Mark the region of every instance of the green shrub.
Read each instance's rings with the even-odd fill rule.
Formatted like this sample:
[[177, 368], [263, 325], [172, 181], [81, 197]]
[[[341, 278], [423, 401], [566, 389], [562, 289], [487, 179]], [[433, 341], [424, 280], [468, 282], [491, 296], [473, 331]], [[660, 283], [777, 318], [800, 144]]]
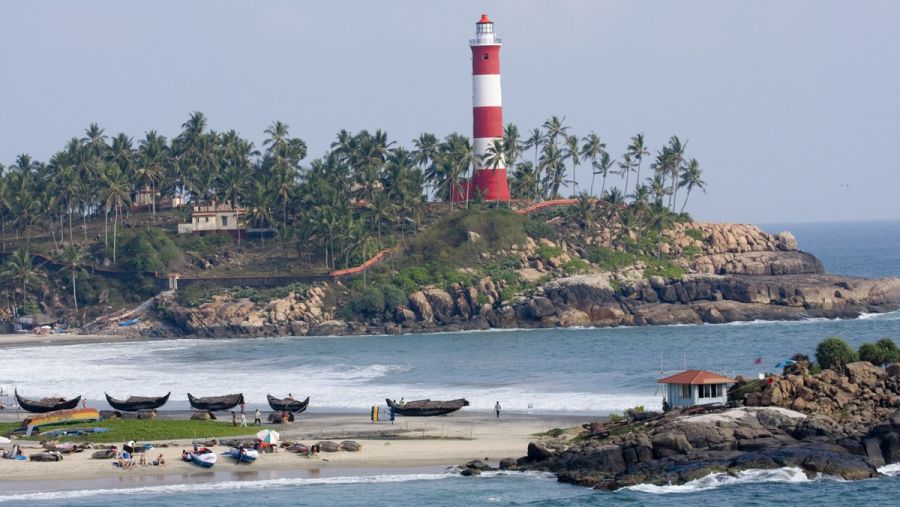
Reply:
[[392, 285], [384, 285], [382, 289], [384, 304], [384, 309], [387, 311], [392, 311], [398, 306], [406, 304], [407, 300], [407, 292], [396, 286]]
[[644, 270], [644, 275], [647, 279], [653, 276], [660, 276], [666, 279], [673, 280], [681, 279], [685, 275], [685, 270], [681, 267], [668, 260], [650, 259], [644, 259], [650, 265]]
[[487, 295], [478, 293], [477, 298], [477, 303], [479, 306], [484, 305], [489, 303], [489, 300]]
[[301, 295], [307, 290], [308, 286], [303, 283], [298, 282], [283, 286], [274, 288], [270, 290], [269, 295], [273, 298], [285, 298], [292, 292], [297, 295]]
[[683, 249], [683, 255], [689, 258], [693, 258], [698, 256], [701, 254], [701, 250], [697, 247], [693, 246], [688, 246]]
[[693, 228], [685, 230], [685, 235], [697, 241], [701, 241], [703, 238], [703, 234], [701, 230], [696, 228]]
[[883, 338], [875, 343], [866, 343], [860, 346], [858, 353], [859, 360], [866, 361], [878, 366], [891, 363], [900, 362], [900, 350], [890, 338]]
[[120, 250], [123, 266], [128, 270], [138, 272], [144, 271], [164, 273], [168, 271], [170, 264], [180, 257], [180, 252], [178, 248], [165, 232], [157, 228], [145, 228], [138, 231], [124, 242]]
[[586, 261], [582, 259], [571, 259], [563, 265], [563, 270], [568, 274], [575, 274], [589, 272], [590, 270], [590, 264]]
[[605, 270], [613, 270], [620, 267], [634, 264], [637, 260], [637, 256], [628, 252], [621, 252], [610, 248], [599, 246], [595, 246], [589, 251], [588, 258], [591, 262], [598, 265]]
[[352, 296], [348, 306], [354, 313], [358, 313], [367, 316], [373, 316], [382, 313], [385, 307], [385, 303], [383, 291], [379, 288], [375, 287], [369, 287], [362, 292]]
[[835, 370], [842, 371], [847, 364], [858, 360], [857, 354], [841, 337], [829, 337], [819, 343], [816, 349], [816, 360], [821, 367]]
[[540, 239], [544, 238], [549, 239], [553, 238], [555, 231], [553, 227], [542, 220], [530, 219], [525, 222], [524, 227], [525, 233], [529, 236], [535, 239]]
[[558, 257], [562, 254], [562, 249], [558, 247], [544, 246], [540, 246], [535, 249], [535, 255], [540, 258], [546, 260]]

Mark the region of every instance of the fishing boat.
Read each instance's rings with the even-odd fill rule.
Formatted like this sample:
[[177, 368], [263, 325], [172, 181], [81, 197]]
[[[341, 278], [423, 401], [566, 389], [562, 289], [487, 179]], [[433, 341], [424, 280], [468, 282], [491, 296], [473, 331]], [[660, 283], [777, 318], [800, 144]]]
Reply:
[[410, 401], [403, 404], [398, 404], [389, 399], [386, 399], [387, 404], [396, 414], [406, 416], [436, 416], [445, 415], [460, 410], [462, 407], [470, 405], [468, 401], [464, 399], [460, 399], [445, 401], [433, 401], [429, 399]]
[[273, 410], [281, 412], [285, 411], [293, 413], [302, 413], [307, 409], [309, 402], [309, 397], [302, 401], [297, 400], [290, 398], [279, 399], [267, 393], [267, 399], [270, 406]]
[[188, 453], [187, 461], [204, 468], [211, 468], [217, 461], [217, 454], [210, 449], [204, 447]]
[[67, 424], [91, 422], [100, 420], [99, 412], [93, 408], [83, 408], [79, 409], [63, 410], [48, 413], [24, 419], [23, 424], [25, 428], [30, 427], [37, 428], [48, 425]]
[[69, 409], [74, 409], [81, 400], [81, 395], [69, 400], [61, 397], [54, 397], [44, 398], [40, 400], [31, 400], [18, 395], [17, 390], [13, 392], [19, 405], [23, 410], [34, 413], [43, 413]]
[[135, 411], [156, 409], [162, 407], [168, 401], [171, 391], [165, 395], [160, 397], [151, 397], [131, 396], [124, 400], [120, 400], [112, 397], [108, 394], [104, 393], [107, 400], [111, 407], [117, 410], [124, 411]]
[[259, 452], [255, 449], [239, 448], [233, 448], [222, 455], [232, 458], [238, 463], [254, 463], [259, 456]]
[[199, 410], [214, 411], [223, 411], [228, 410], [244, 402], [243, 393], [212, 397], [195, 397], [189, 393], [187, 395], [191, 406], [195, 409]]

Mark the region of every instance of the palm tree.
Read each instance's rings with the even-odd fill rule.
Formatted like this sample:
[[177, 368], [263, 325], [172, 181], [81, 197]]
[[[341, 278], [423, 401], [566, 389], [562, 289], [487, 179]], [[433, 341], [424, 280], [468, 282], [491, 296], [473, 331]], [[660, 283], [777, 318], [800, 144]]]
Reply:
[[108, 165], [105, 183], [105, 195], [104, 202], [106, 210], [114, 209], [113, 238], [113, 263], [117, 263], [117, 230], [118, 226], [119, 210], [122, 205], [127, 206], [130, 195], [129, 187], [123, 173], [120, 171], [116, 165]]
[[504, 160], [507, 168], [515, 167], [523, 147], [518, 128], [515, 124], [510, 123], [505, 126], [502, 139], [503, 143]]
[[596, 173], [597, 159], [605, 153], [606, 144], [602, 140], [595, 132], [591, 132], [590, 134], [582, 139], [582, 145], [580, 155], [582, 160], [591, 160], [592, 173], [590, 191], [590, 195], [594, 196], [594, 184]]
[[577, 201], [573, 208], [578, 221], [581, 228], [589, 230], [593, 228], [595, 209], [595, 205], [593, 197], [589, 194], [585, 192], [582, 192], [577, 195]]
[[[415, 164], [419, 165], [423, 170], [427, 170], [428, 167], [435, 162], [439, 147], [439, 140], [433, 133], [421, 133], [419, 137], [413, 140], [414, 149], [413, 154]], [[426, 187], [426, 199], [428, 196], [428, 191]]]
[[687, 191], [684, 201], [679, 213], [683, 213], [691, 193], [691, 192], [695, 187], [706, 193], [705, 187], [706, 183], [701, 179], [702, 173], [697, 160], [692, 158], [682, 170], [681, 174], [681, 178], [678, 184], [679, 188], [686, 187]]
[[673, 135], [670, 139], [668, 148], [669, 152], [668, 162], [667, 166], [671, 180], [670, 195], [670, 208], [674, 214], [675, 205], [677, 201], [677, 188], [678, 177], [684, 164], [684, 156], [687, 142], [682, 143], [678, 137]]
[[26, 249], [19, 249], [12, 253], [6, 263], [2, 272], [0, 272], [0, 278], [9, 279], [15, 283], [21, 283], [23, 302], [23, 308], [27, 306], [28, 287], [33, 285], [39, 280], [46, 277], [45, 273], [39, 270], [39, 266], [35, 266], [31, 255]]
[[577, 194], [578, 192], [578, 185], [576, 175], [576, 167], [580, 164], [578, 137], [574, 135], [566, 136], [566, 140], [564, 150], [564, 158], [569, 158], [572, 162], [572, 174], [573, 192]]
[[[610, 156], [606, 151], [602, 151], [599, 162], [593, 162], [593, 175], [602, 174], [602, 179], [601, 190], [599, 194], [602, 197], [605, 193], [605, 183], [608, 176], [617, 160], [612, 160]], [[593, 189], [593, 182], [592, 184], [592, 191]]]
[[532, 198], [533, 200], [537, 199], [536, 189], [539, 182], [536, 172], [533, 165], [530, 161], [525, 161], [517, 165], [512, 175], [511, 184], [511, 195], [518, 199]]
[[[222, 196], [230, 205], [232, 212], [235, 212], [242, 201], [245, 193], [248, 181], [244, 169], [237, 165], [229, 165], [220, 175], [219, 188]], [[236, 225], [238, 244], [241, 245], [241, 217], [236, 215]]]
[[538, 162], [538, 153], [545, 137], [539, 128], [533, 128], [523, 144], [523, 149], [533, 148], [534, 152], [533, 167], [535, 171], [535, 185], [534, 192], [535, 198], [536, 200], [539, 193], [538, 185], [541, 179], [539, 174], [540, 168]]
[[75, 313], [77, 314], [78, 308], [76, 276], [82, 265], [83, 265], [84, 257], [82, 249], [78, 244], [70, 243], [65, 247], [63, 254], [62, 259], [71, 271], [70, 277], [70, 281], [72, 285], [72, 293]]
[[629, 181], [630, 173], [634, 170], [634, 165], [631, 158], [629, 154], [626, 153], [622, 158], [618, 165], [619, 169], [618, 174], [624, 177], [625, 181], [623, 195], [627, 192], [629, 185]]
[[561, 119], [554, 115], [552, 117], [544, 122], [543, 127], [546, 132], [546, 139], [549, 143], [556, 144], [558, 136], [566, 136], [569, 127], [563, 125], [565, 117]]
[[[649, 152], [645, 145], [644, 137], [644, 133], [639, 133], [631, 138], [631, 142], [628, 147], [628, 153], [635, 162], [637, 171], [635, 183], [635, 191], [640, 184], [642, 160], [645, 155], [649, 155]], [[628, 190], [626, 187], [626, 193]]]
[[544, 174], [543, 185], [545, 191], [550, 199], [555, 199], [559, 198], [559, 188], [565, 185], [565, 171], [564, 158], [562, 153], [556, 144], [550, 143], [545, 143], [538, 166]]

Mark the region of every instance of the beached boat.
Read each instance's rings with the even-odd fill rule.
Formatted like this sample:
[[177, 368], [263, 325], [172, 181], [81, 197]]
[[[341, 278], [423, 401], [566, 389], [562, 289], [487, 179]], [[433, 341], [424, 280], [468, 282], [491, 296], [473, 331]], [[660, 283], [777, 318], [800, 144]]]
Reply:
[[240, 463], [254, 463], [259, 456], [259, 452], [255, 449], [237, 448], [232, 449], [223, 453], [223, 455], [231, 458]]
[[171, 393], [165, 395], [160, 397], [151, 397], [131, 396], [124, 400], [120, 400], [112, 397], [108, 394], [104, 393], [107, 400], [111, 407], [117, 410], [124, 411], [129, 411], [150, 410], [162, 407], [168, 400]]
[[91, 422], [100, 420], [99, 412], [93, 408], [82, 408], [80, 409], [62, 410], [48, 413], [24, 419], [22, 426], [26, 428], [30, 426], [37, 428], [48, 425], [67, 424]]
[[210, 449], [204, 447], [192, 452], [188, 453], [188, 461], [196, 465], [206, 468], [211, 468], [217, 461], [217, 454]]
[[44, 398], [40, 400], [31, 400], [21, 396], [15, 391], [15, 397], [19, 405], [23, 410], [34, 413], [43, 413], [69, 409], [74, 409], [81, 400], [81, 395], [69, 400], [60, 397], [50, 398]]
[[197, 398], [188, 393], [187, 395], [191, 406], [197, 410], [216, 411], [223, 411], [228, 410], [244, 402], [242, 393], [212, 397], [203, 397]]
[[418, 400], [406, 402], [401, 405], [396, 403], [390, 399], [386, 399], [387, 404], [397, 415], [412, 416], [436, 416], [449, 414], [469, 405], [468, 401], [464, 399], [451, 400], [447, 401]]
[[270, 406], [273, 410], [282, 412], [285, 411], [293, 413], [299, 413], [303, 412], [307, 409], [309, 402], [309, 397], [302, 401], [297, 400], [290, 398], [279, 399], [267, 393], [267, 399]]

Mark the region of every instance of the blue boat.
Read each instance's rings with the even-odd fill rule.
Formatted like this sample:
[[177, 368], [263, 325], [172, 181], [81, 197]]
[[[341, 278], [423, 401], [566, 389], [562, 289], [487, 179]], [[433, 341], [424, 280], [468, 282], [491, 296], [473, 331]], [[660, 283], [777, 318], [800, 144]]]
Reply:
[[235, 460], [239, 463], [251, 463], [255, 462], [259, 455], [258, 451], [254, 449], [234, 448], [222, 454]]
[[201, 448], [193, 452], [188, 453], [186, 460], [196, 465], [206, 468], [211, 468], [217, 462], [217, 456], [215, 452], [207, 448]]

